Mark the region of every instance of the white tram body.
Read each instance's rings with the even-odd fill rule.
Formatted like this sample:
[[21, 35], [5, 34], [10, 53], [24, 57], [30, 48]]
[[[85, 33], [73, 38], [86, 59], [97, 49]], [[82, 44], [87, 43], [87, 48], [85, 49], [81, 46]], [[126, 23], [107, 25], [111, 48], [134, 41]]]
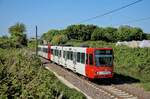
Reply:
[[[88, 52], [89, 54], [92, 50], [94, 52], [95, 49], [93, 48], [79, 47], [75, 47], [59, 46], [55, 46], [43, 45], [39, 45], [38, 48], [38, 55], [50, 60], [51, 61], [63, 66], [65, 68], [67, 68], [75, 72], [88, 77], [89, 78], [96, 78], [94, 77], [98, 78], [102, 77], [103, 78], [108, 78], [106, 77], [110, 78], [112, 77], [112, 73], [113, 70], [112, 68], [113, 66], [110, 67], [110, 66], [103, 68], [105, 67], [100, 68], [102, 67], [97, 67], [93, 66], [95, 65], [94, 63], [94, 59], [90, 60], [92, 59], [90, 58]], [[111, 74], [106, 75], [108, 74], [106, 74], [101, 76], [98, 75], [97, 77], [97, 71], [99, 72], [100, 70], [104, 70], [104, 69], [110, 73], [111, 73]], [[94, 57], [94, 53], [92, 57], [93, 59]], [[90, 65], [90, 63], [93, 63], [93, 65]], [[111, 49], [106, 49], [109, 50], [113, 50]], [[88, 50], [89, 48], [89, 52]], [[91, 61], [93, 62], [90, 62]]]

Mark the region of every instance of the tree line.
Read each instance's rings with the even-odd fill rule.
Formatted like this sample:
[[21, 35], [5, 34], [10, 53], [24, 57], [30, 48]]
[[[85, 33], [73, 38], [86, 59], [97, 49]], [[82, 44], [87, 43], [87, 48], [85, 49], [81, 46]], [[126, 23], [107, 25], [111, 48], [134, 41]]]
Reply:
[[22, 47], [27, 46], [27, 38], [25, 32], [26, 32], [26, 28], [25, 24], [21, 23], [15, 23], [17, 24], [10, 26], [8, 29], [8, 33], [9, 31], [10, 36], [4, 36], [0, 37], [0, 47], [2, 48], [6, 48], [11, 47], [18, 48]]
[[67, 29], [59, 30], [50, 30], [42, 35], [41, 38], [42, 40], [46, 40], [48, 42], [52, 44], [63, 44], [69, 40], [74, 40], [87, 41], [89, 40], [96, 41], [100, 40], [108, 42], [126, 41], [138, 40], [149, 39], [150, 39], [150, 35], [145, 33], [144, 33], [142, 29], [138, 27], [133, 27], [125, 25], [126, 26], [121, 26], [117, 28], [111, 27], [99, 27], [95, 25], [85, 25], [82, 24], [78, 25], [71, 25], [66, 28]]
[[[150, 34], [148, 34], [144, 33], [142, 29], [138, 27], [133, 27], [125, 25], [126, 26], [121, 26], [117, 28], [113, 27], [99, 27], [95, 25], [88, 25], [81, 24], [77, 25], [71, 25], [64, 29], [60, 30], [56, 30], [52, 29], [42, 35], [41, 38], [42, 42], [44, 40], [49, 43], [54, 45], [65, 44], [67, 41], [72, 40], [89, 41], [99, 41], [99, 40], [108, 42], [127, 41], [137, 40], [150, 39]], [[26, 32], [26, 28], [25, 24], [21, 23], [16, 23], [16, 24], [9, 27], [8, 30], [8, 31], [10, 35], [8, 38], [8, 36], [4, 36], [0, 37], [0, 47], [15, 47], [15, 48], [27, 46], [28, 42], [25, 32]]]

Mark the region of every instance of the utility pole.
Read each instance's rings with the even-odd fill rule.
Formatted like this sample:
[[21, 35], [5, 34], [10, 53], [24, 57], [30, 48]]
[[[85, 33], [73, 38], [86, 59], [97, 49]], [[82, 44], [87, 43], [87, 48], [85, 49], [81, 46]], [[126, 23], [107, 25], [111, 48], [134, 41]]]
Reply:
[[38, 38], [37, 37], [38, 37], [37, 33], [38, 29], [37, 31], [37, 27], [36, 25], [36, 57], [38, 54]]

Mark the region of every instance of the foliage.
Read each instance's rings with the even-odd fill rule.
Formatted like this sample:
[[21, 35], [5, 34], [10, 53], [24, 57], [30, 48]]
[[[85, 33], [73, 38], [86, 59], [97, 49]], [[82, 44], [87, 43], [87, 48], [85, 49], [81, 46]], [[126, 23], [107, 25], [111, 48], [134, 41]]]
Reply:
[[62, 34], [60, 35], [55, 35], [52, 40], [51, 43], [53, 45], [58, 45], [66, 43], [68, 40], [67, 36]]
[[13, 45], [12, 44], [10, 40], [7, 36], [2, 36], [4, 37], [0, 37], [0, 48], [9, 48]]
[[9, 29], [9, 33], [12, 35], [20, 35], [16, 33], [24, 33], [26, 30], [26, 28], [24, 24], [22, 23], [16, 23], [16, 24], [10, 27]]
[[35, 39], [31, 39], [27, 41], [29, 42], [27, 44], [28, 48], [34, 52], [36, 51], [36, 40]]
[[11, 38], [11, 42], [15, 45], [13, 46], [18, 47], [27, 46], [27, 39], [26, 34], [23, 33], [26, 31], [26, 28], [24, 24], [22, 23], [16, 23], [15, 25], [11, 26], [10, 25], [9, 31]]
[[48, 32], [43, 34], [41, 38], [42, 40], [46, 40], [47, 42], [51, 42], [54, 36], [60, 33], [58, 30], [49, 30]]
[[65, 44], [67, 45], [78, 46], [83, 46], [81, 45], [92, 47], [96, 48], [95, 47], [99, 48], [97, 47], [112, 47], [116, 44], [112, 43], [110, 43], [103, 41], [83, 41], [75, 40], [71, 40], [73, 41], [69, 41]]
[[86, 41], [91, 40], [95, 41], [102, 40], [108, 42], [126, 41], [139, 40], [147, 39], [150, 37], [144, 33], [143, 32], [141, 28], [128, 26], [121, 26], [118, 28], [108, 27], [102, 28], [104, 27], [99, 27], [95, 25], [86, 25], [80, 24], [78, 25], [71, 25], [66, 28], [67, 29], [59, 30], [50, 30], [46, 33], [43, 34], [41, 38], [41, 39], [45, 40], [49, 42], [54, 41], [52, 42], [56, 41], [56, 37], [57, 38], [56, 36], [54, 40], [51, 39], [55, 36], [61, 35], [62, 34], [66, 36], [68, 40], [77, 40]]
[[110, 27], [106, 27], [105, 30], [107, 34], [107, 40], [110, 42], [117, 42], [118, 40], [118, 35], [117, 28]]
[[91, 40], [98, 41], [96, 40], [100, 40], [110, 42], [116, 42], [118, 39], [118, 34], [116, 33], [118, 33], [116, 28], [109, 27], [103, 28], [102, 27], [100, 28], [95, 29], [93, 33], [92, 32]]
[[143, 86], [145, 90], [150, 91], [150, 82], [146, 82], [148, 83], [143, 83], [142, 86]]
[[[60, 31], [56, 30], [50, 30], [46, 33], [43, 34], [41, 38], [43, 40], [47, 40], [45, 41], [52, 42], [54, 45], [56, 40], [57, 42], [60, 34], [62, 37], [62, 34], [65, 38], [65, 41], [68, 40], [73, 40], [77, 39], [75, 40], [80, 40], [84, 41], [92, 39], [91, 38], [91, 36], [93, 32], [96, 28], [98, 28], [97, 26], [93, 25], [85, 25], [79, 24], [81, 25], [71, 25], [67, 27], [67, 28], [63, 30], [58, 30]], [[64, 41], [64, 39], [62, 43], [60, 42], [61, 45]], [[53, 38], [54, 36], [54, 40]]]
[[118, 28], [119, 40], [121, 41], [125, 41], [138, 40], [142, 40], [144, 38], [144, 34], [142, 30], [142, 29], [135, 27], [125, 26], [121, 26]]
[[79, 24], [81, 25], [71, 25], [66, 28], [67, 33], [66, 33], [69, 40], [72, 39], [83, 40], [81, 41], [90, 40], [91, 39], [91, 35], [93, 32], [97, 27], [98, 26], [92, 25], [85, 25]]
[[146, 39], [150, 40], [150, 34], [144, 34], [146, 35]]
[[97, 30], [96, 28], [92, 34], [91, 39], [96, 41], [97, 40], [108, 40], [106, 32], [104, 28], [97, 28]]
[[119, 73], [125, 74], [135, 78], [140, 79], [141, 82], [150, 82], [150, 77], [149, 79], [150, 73], [150, 49], [148, 48], [136, 48], [120, 47], [114, 47], [115, 57], [116, 72], [117, 71]]
[[27, 98], [34, 99], [40, 98], [49, 99], [56, 99], [62, 97], [60, 98], [71, 99], [75, 99], [77, 98], [81, 99], [85, 99], [85, 96], [82, 94], [73, 89], [71, 89], [67, 87], [58, 80], [54, 75], [54, 74], [47, 70], [43, 68], [43, 66], [39, 58], [33, 55], [25, 49], [0, 49], [0, 94], [0, 98], [11, 98], [9, 99], [16, 98], [14, 99], [18, 98], [27, 99]]

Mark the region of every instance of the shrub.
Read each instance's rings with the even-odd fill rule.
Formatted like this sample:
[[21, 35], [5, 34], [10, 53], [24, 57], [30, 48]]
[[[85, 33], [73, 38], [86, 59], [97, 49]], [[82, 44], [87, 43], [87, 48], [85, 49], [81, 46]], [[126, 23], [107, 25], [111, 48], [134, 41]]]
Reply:
[[85, 99], [85, 96], [82, 94], [73, 89], [71, 89], [67, 87], [58, 80], [54, 75], [54, 74], [47, 70], [43, 68], [42, 62], [41, 62], [39, 58], [34, 55], [30, 54], [26, 49], [0, 49], [0, 93], [0, 98], [20, 98], [24, 99], [29, 98], [35, 98], [35, 99], [39, 98], [50, 99], [54, 99], [58, 98], [62, 93], [62, 97], [66, 98], [67, 99], [71, 99], [69, 98], [75, 99], [76, 97], [80, 99]]

